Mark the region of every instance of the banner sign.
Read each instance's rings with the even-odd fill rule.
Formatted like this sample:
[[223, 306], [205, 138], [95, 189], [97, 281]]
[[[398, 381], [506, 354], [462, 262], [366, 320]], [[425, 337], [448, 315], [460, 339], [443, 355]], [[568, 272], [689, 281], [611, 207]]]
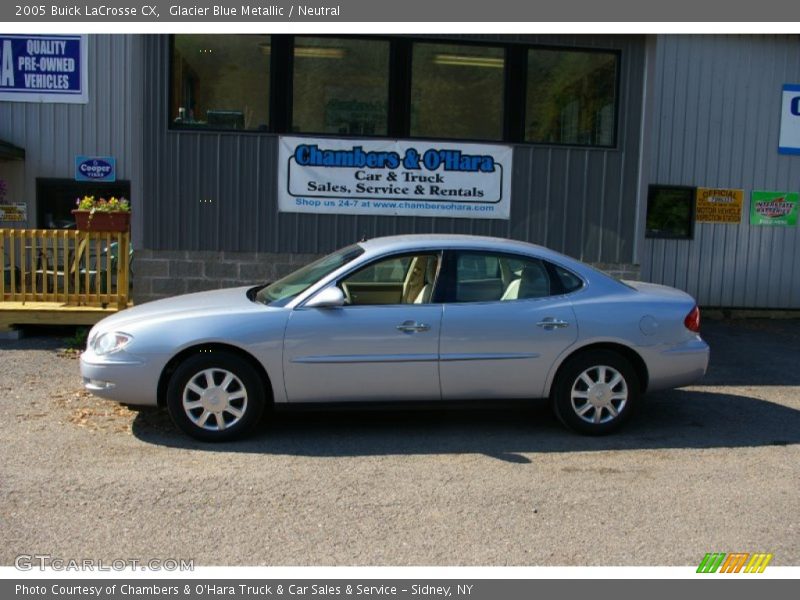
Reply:
[[788, 154], [800, 154], [800, 84], [783, 84], [781, 108], [781, 121], [779, 139], [779, 153]]
[[795, 226], [797, 222], [799, 193], [754, 191], [751, 195], [751, 215], [750, 219], [751, 225]]
[[698, 187], [696, 193], [696, 222], [737, 224], [741, 223], [741, 218], [744, 194], [744, 190], [738, 189], [719, 189]]
[[453, 217], [491, 219], [508, 219], [510, 211], [510, 181], [513, 150], [508, 146], [458, 143], [443, 141], [375, 140], [281, 137], [279, 146], [278, 205], [281, 212], [399, 216]]
[[114, 157], [106, 156], [76, 156], [75, 161], [75, 181], [88, 181], [111, 182], [116, 181], [116, 162]]
[[88, 103], [86, 52], [86, 36], [0, 35], [0, 101], [67, 103]]
[[27, 220], [27, 207], [26, 203], [15, 203], [5, 204], [0, 204], [0, 221], [13, 222], [23, 222]]

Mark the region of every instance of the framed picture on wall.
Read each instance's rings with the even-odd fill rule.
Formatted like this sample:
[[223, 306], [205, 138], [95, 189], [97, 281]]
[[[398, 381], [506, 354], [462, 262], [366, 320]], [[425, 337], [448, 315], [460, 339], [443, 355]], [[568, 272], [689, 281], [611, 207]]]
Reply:
[[648, 196], [645, 237], [650, 238], [675, 239], [693, 239], [695, 215], [695, 202], [696, 188], [688, 186], [649, 185]]

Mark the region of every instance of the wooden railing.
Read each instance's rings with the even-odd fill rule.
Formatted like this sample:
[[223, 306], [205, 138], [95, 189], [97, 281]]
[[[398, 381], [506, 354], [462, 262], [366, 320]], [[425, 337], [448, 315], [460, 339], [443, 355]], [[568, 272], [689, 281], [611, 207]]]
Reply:
[[101, 306], [116, 305], [119, 309], [127, 306], [129, 296], [131, 247], [129, 233], [39, 229], [0, 229], [0, 263], [2, 270], [0, 281], [0, 302], [54, 302], [72, 305]]

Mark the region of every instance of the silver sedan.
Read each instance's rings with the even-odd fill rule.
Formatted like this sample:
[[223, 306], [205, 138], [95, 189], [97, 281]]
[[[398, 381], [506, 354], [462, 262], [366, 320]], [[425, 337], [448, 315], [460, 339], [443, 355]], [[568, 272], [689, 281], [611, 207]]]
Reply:
[[705, 375], [710, 350], [699, 334], [700, 314], [694, 300], [682, 291], [654, 284], [618, 281], [574, 259], [535, 245], [502, 239], [447, 235], [409, 235], [363, 241], [333, 253], [273, 283], [186, 295], [140, 305], [102, 320], [91, 330], [80, 368], [86, 389], [99, 396], [129, 404], [166, 406], [176, 425], [190, 436], [209, 441], [231, 440], [253, 429], [267, 406], [286, 407], [319, 403], [401, 402], [549, 398], [556, 416], [571, 429], [588, 435], [613, 432], [634, 413], [644, 392], [686, 385]]

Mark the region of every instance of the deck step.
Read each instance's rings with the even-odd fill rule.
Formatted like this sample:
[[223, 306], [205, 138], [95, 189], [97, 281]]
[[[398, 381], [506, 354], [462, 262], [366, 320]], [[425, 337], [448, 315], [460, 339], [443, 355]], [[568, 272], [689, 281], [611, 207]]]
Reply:
[[[99, 306], [84, 306], [66, 305], [56, 302], [0, 302], [0, 333], [13, 332], [12, 326], [31, 325], [93, 325], [102, 319], [119, 311], [115, 305], [104, 308]], [[2, 339], [10, 339], [4, 335]]]

